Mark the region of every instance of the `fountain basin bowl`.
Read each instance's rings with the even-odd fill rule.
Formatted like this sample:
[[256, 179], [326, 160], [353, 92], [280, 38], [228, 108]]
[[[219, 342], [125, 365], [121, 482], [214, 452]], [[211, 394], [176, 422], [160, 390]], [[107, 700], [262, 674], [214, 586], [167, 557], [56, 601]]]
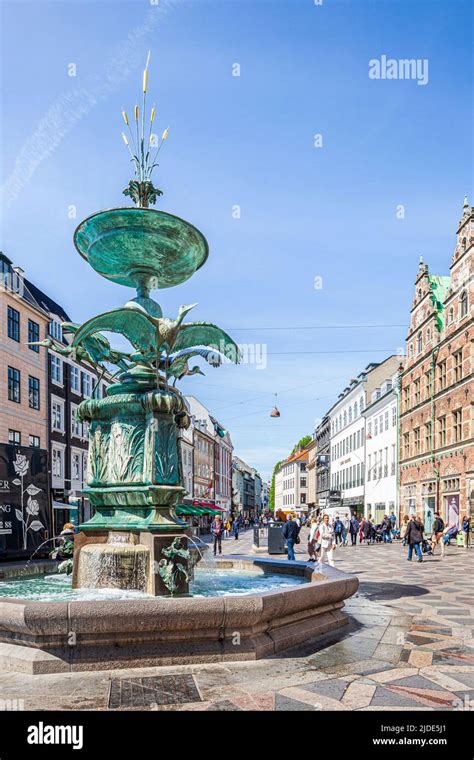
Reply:
[[208, 243], [200, 231], [185, 220], [165, 212], [146, 208], [125, 207], [98, 212], [81, 222], [74, 232], [74, 242], [78, 251], [99, 274], [121, 285], [151, 289], [168, 288], [184, 282], [205, 263], [208, 255]]
[[[290, 573], [306, 578], [304, 584], [243, 596], [166, 598], [162, 597], [105, 601], [33, 602], [16, 599], [6, 599], [0, 602], [0, 667], [32, 673], [94, 670], [257, 659], [278, 654], [289, 648], [318, 639], [323, 634], [346, 625], [348, 620], [342, 610], [345, 600], [357, 591], [359, 580], [326, 565], [314, 568], [306, 563], [269, 559], [236, 557], [218, 560], [219, 567], [233, 569], [257, 569], [267, 573]], [[74, 635], [74, 647], [69, 643]]]

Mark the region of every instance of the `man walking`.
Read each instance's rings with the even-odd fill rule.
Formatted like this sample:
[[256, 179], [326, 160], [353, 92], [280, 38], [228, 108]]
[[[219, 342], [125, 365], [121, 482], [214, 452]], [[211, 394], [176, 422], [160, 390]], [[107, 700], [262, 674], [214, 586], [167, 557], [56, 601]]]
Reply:
[[353, 515], [350, 521], [350, 526], [351, 546], [355, 546], [357, 542], [357, 535], [359, 531], [360, 525], [356, 515]]
[[441, 548], [441, 556], [443, 557], [445, 553], [445, 545], [443, 540], [443, 533], [445, 528], [445, 524], [438, 510], [437, 512], [434, 513], [434, 519], [432, 527], [431, 547], [431, 551], [434, 555], [435, 546], [439, 543]]
[[299, 533], [299, 527], [296, 522], [289, 516], [283, 528], [283, 536], [287, 543], [288, 555], [288, 560], [295, 560], [294, 546], [298, 539]]

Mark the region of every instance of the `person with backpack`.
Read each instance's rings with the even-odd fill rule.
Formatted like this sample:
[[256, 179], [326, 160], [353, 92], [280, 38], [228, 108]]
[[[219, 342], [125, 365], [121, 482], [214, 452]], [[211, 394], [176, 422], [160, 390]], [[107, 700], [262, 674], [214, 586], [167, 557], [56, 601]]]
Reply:
[[221, 516], [217, 515], [211, 525], [211, 533], [214, 538], [214, 556], [216, 556], [217, 550], [218, 548], [219, 554], [222, 554], [222, 539], [224, 530]]
[[416, 516], [412, 516], [411, 520], [409, 521], [405, 538], [408, 545], [408, 555], [407, 560], [412, 561], [413, 550], [415, 550], [418, 558], [418, 562], [423, 562], [422, 552], [420, 546], [423, 541], [423, 535], [424, 527], [420, 519]]
[[287, 521], [284, 526], [283, 531], [283, 536], [287, 543], [288, 554], [287, 559], [290, 560], [295, 560], [294, 547], [295, 543], [299, 543], [299, 533], [300, 529], [296, 521], [292, 519], [291, 515], [289, 515]]
[[351, 519], [349, 528], [351, 539], [351, 545], [354, 546], [357, 544], [357, 535], [359, 531], [360, 525], [356, 515], [353, 515]]
[[438, 511], [434, 513], [434, 519], [432, 527], [431, 550], [433, 554], [438, 543], [439, 543], [441, 550], [441, 556], [443, 557], [445, 553], [445, 545], [443, 541], [443, 533], [445, 529], [445, 524]]
[[344, 526], [342, 521], [338, 515], [336, 515], [334, 526], [335, 543], [337, 544], [343, 542], [343, 530]]

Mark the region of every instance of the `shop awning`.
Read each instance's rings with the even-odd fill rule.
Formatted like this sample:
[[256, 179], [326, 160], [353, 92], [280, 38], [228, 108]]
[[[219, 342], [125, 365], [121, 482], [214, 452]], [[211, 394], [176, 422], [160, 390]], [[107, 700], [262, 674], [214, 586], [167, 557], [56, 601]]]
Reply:
[[53, 499], [52, 505], [53, 509], [64, 510], [78, 510], [78, 505], [77, 505], [55, 501]]
[[214, 508], [197, 506], [193, 505], [178, 505], [176, 508], [176, 514], [180, 516], [193, 516], [212, 515], [219, 514], [221, 510]]

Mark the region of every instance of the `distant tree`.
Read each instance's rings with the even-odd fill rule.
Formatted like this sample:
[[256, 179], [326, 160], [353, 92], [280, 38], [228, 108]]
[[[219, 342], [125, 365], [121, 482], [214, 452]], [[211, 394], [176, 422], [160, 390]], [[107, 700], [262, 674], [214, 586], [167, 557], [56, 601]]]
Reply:
[[294, 447], [291, 453], [292, 454], [294, 454], [298, 449], [302, 449], [310, 443], [312, 439], [312, 435], [307, 435], [302, 437], [299, 441]]
[[273, 471], [271, 484], [269, 492], [269, 508], [272, 513], [275, 509], [275, 478], [276, 472], [280, 466], [283, 460], [276, 463]]

